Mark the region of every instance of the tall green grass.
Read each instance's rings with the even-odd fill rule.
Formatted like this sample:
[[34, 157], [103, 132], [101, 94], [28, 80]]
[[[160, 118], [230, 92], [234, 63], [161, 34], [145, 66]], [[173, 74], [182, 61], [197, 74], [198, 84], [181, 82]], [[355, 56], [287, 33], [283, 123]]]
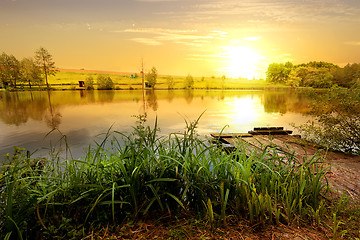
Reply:
[[276, 147], [269, 147], [260, 153], [246, 154], [246, 145], [238, 146], [234, 152], [226, 153], [216, 144], [211, 144], [197, 135], [196, 130], [199, 119], [192, 122], [186, 120], [186, 127], [183, 133], [159, 137], [157, 120], [152, 128], [146, 124], [146, 116], [138, 116], [138, 122], [132, 134], [125, 135], [117, 131], [104, 133], [103, 141], [95, 142], [81, 159], [62, 159], [58, 154], [51, 154], [48, 158], [34, 159], [26, 152], [16, 148], [15, 154], [2, 166], [0, 178], [0, 235], [9, 239], [38, 237], [43, 238], [76, 238], [98, 227], [119, 224], [145, 217], [155, 217], [160, 215], [179, 216], [184, 213], [190, 213], [209, 222], [212, 227], [219, 224], [226, 224], [227, 217], [232, 216], [248, 220], [251, 225], [277, 224], [281, 223], [290, 224], [294, 221], [315, 221], [316, 212], [320, 218], [324, 207], [323, 195], [327, 190], [325, 175], [326, 171], [318, 155], [300, 162], [295, 158], [293, 153], [287, 153]]

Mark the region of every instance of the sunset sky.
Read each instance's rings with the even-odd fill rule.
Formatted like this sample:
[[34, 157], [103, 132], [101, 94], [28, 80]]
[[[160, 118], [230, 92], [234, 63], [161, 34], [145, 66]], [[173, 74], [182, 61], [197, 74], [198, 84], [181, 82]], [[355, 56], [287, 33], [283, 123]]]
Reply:
[[343, 66], [348, 63], [360, 62], [360, 0], [245, 0], [112, 0], [0, 0], [0, 52], [11, 54], [20, 59], [34, 55], [35, 50], [42, 46], [52, 54], [57, 67], [64, 68], [103, 70], [126, 72], [139, 72], [142, 58], [148, 71], [154, 65], [160, 74], [204, 76], [217, 76], [257, 78], [264, 77], [269, 63], [290, 61], [296, 64], [312, 61], [327, 61]]

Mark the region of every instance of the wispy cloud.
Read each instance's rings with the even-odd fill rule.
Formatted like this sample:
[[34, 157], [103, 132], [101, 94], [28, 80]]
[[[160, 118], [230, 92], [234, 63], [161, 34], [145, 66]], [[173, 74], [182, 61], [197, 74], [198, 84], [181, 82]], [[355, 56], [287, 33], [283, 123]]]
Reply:
[[162, 45], [162, 43], [161, 42], [151, 38], [133, 38], [130, 40], [147, 45], [154, 46]]
[[113, 31], [111, 32], [131, 33], [140, 34], [143, 36], [144, 34], [153, 35], [149, 37], [132, 38], [132, 40], [141, 43], [148, 45], [159, 45], [166, 41], [171, 41], [175, 43], [184, 45], [193, 46], [201, 46], [202, 44], [206, 44], [208, 40], [215, 39], [220, 39], [226, 37], [226, 32], [217, 31], [209, 34], [199, 34], [197, 30], [168, 29], [162, 28], [133, 28], [117, 31]]
[[255, 37], [244, 37], [243, 40], [248, 41], [257, 41], [261, 39], [263, 37], [257, 36]]
[[200, 61], [205, 62], [203, 61], [209, 62], [213, 62], [217, 63], [221, 62], [225, 62], [227, 61], [226, 59], [227, 57], [223, 55], [207, 54], [188, 54], [187, 60], [196, 61]]
[[344, 43], [347, 45], [360, 46], [360, 41], [349, 41]]
[[192, 34], [197, 32], [197, 30], [185, 30], [173, 29], [155, 28], [130, 28], [132, 29], [128, 29], [117, 31], [112, 31], [115, 32], [124, 32], [141, 33], [145, 33], [162, 34]]
[[134, 0], [137, 2], [174, 2], [178, 0], [176, 0]]
[[[353, 21], [360, 13], [360, 4], [354, 4], [354, 1], [329, 0], [330, 1], [316, 0], [304, 0], [300, 1], [296, 0], [284, 0], [280, 1], [266, 0], [257, 0], [247, 1], [229, 0], [227, 1], [211, 0], [204, 3], [198, 4], [194, 6], [194, 11], [190, 14], [195, 14], [199, 16], [209, 15], [217, 17], [219, 19], [224, 16], [231, 16], [237, 19], [252, 20], [260, 20], [280, 22], [301, 22], [308, 21], [313, 22], [335, 20], [339, 19]], [[359, 18], [356, 20], [360, 22]]]

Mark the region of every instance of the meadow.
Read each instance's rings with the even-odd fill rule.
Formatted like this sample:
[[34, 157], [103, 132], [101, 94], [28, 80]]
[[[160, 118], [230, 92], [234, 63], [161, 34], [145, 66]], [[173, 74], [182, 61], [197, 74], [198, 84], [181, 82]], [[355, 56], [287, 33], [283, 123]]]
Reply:
[[[49, 76], [49, 83], [53, 89], [82, 89], [78, 87], [79, 81], [85, 81], [88, 76], [93, 77], [95, 84], [98, 75], [105, 75], [110, 77], [114, 83], [114, 88], [118, 90], [125, 89], [127, 90], [132, 89], [142, 89], [142, 79], [140, 74], [132, 74], [133, 78], [132, 79], [131, 74], [119, 73], [89, 72], [80, 70], [71, 72], [66, 70], [58, 71], [55, 76]], [[212, 76], [213, 77], [193, 77], [194, 81], [193, 89], [262, 89], [276, 87], [286, 87], [279, 85], [267, 83], [265, 80], [232, 79], [230, 78], [224, 79]], [[185, 89], [185, 80], [186, 76], [172, 76], [174, 83], [173, 89]], [[163, 75], [157, 77], [157, 81], [155, 89], [168, 89], [168, 83], [167, 78], [170, 76], [161, 76]]]

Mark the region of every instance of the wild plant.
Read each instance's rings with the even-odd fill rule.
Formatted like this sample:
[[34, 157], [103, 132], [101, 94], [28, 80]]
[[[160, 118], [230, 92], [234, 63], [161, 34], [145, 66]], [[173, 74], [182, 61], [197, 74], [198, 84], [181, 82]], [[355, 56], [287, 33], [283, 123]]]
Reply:
[[262, 225], [266, 223], [291, 223], [294, 219], [307, 217], [320, 219], [326, 202], [322, 202], [322, 195], [327, 189], [325, 174], [327, 170], [318, 156], [298, 161], [293, 153], [288, 153], [275, 146], [268, 146], [262, 151], [251, 151], [247, 144], [240, 145], [233, 151], [228, 153], [198, 136], [196, 129], [200, 119], [185, 122], [186, 127], [183, 133], [172, 134], [158, 137], [158, 128], [156, 119], [153, 127], [147, 126], [147, 117], [138, 115], [138, 121], [132, 134], [126, 135], [118, 131], [108, 131], [103, 135], [103, 139], [90, 146], [83, 158], [75, 159], [70, 154], [63, 160], [60, 154], [53, 154], [47, 159], [34, 159], [23, 151], [17, 150], [8, 164], [3, 167], [0, 177], [1, 181], [0, 206], [0, 229], [3, 237], [14, 238], [24, 236], [31, 233], [47, 234], [70, 238], [88, 230], [111, 223], [115, 225], [125, 221], [136, 220], [144, 216], [177, 215], [185, 211], [201, 217], [207, 216], [212, 227], [218, 220], [225, 224], [229, 214], [248, 219], [255, 225]]

